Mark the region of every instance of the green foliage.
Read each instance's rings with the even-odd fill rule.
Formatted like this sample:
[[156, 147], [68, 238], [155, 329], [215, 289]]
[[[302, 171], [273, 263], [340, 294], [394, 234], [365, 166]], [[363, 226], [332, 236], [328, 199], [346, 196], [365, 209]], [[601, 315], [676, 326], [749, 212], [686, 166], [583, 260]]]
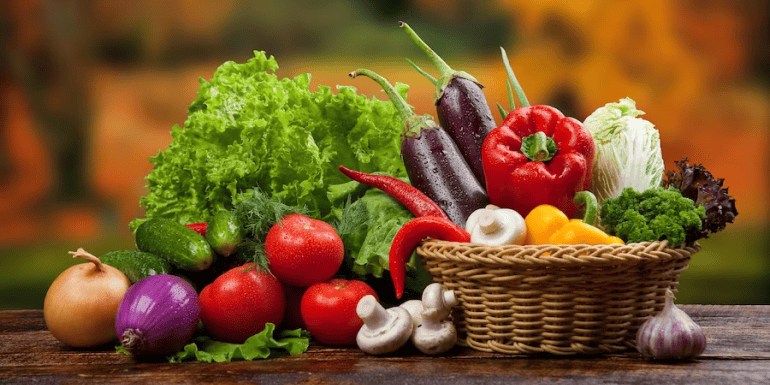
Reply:
[[702, 225], [701, 218], [705, 216], [705, 209], [701, 206], [696, 207], [691, 199], [683, 197], [679, 191], [674, 188], [665, 189], [661, 187], [649, 189], [640, 192], [628, 187], [623, 189], [618, 197], [605, 199], [600, 211], [601, 223], [607, 233], [618, 236], [627, 243], [653, 241], [667, 239], [671, 245], [679, 245], [685, 243], [687, 232], [692, 229], [700, 229]]
[[384, 272], [388, 267], [390, 245], [398, 230], [414, 216], [397, 201], [382, 191], [375, 189], [369, 189], [362, 197], [346, 205], [339, 214], [336, 228], [345, 246], [345, 259], [351, 271], [362, 276], [371, 275], [375, 277], [382, 277]]
[[249, 338], [242, 344], [225, 343], [213, 340], [207, 336], [203, 335], [196, 338], [181, 351], [169, 357], [169, 362], [195, 361], [208, 362], [229, 362], [235, 360], [243, 360], [266, 359], [281, 353], [281, 349], [291, 355], [297, 355], [305, 352], [309, 345], [309, 335], [300, 329], [281, 331], [277, 339], [274, 337], [275, 325], [267, 322], [263, 331]]
[[[140, 200], [148, 218], [159, 217], [171, 218], [181, 223], [206, 222], [219, 210], [232, 209], [237, 195], [254, 188], [259, 188], [268, 196], [290, 206], [308, 209], [312, 216], [323, 219], [332, 212], [332, 204], [327, 197], [329, 187], [349, 181], [336, 169], [340, 165], [366, 172], [377, 171], [400, 176], [404, 174], [400, 153], [400, 134], [404, 124], [391, 103], [359, 95], [353, 87], [339, 86], [335, 95], [330, 87], [322, 86], [315, 92], [309, 91], [310, 75], [306, 74], [290, 79], [278, 79], [273, 73], [278, 67], [275, 59], [255, 50], [253, 58], [242, 64], [227, 61], [217, 69], [210, 81], [201, 79], [197, 98], [189, 105], [189, 114], [183, 128], [176, 126], [171, 130], [173, 139], [166, 150], [149, 159], [155, 166], [147, 178], [149, 193]], [[399, 83], [396, 87], [403, 96], [408, 87]], [[142, 220], [137, 218], [130, 224], [134, 230]]]

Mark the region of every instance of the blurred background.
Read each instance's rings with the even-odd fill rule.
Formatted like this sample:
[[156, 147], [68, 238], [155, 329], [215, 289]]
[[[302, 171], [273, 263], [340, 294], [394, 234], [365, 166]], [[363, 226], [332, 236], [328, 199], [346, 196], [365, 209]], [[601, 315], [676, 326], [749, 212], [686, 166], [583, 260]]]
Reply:
[[138, 200], [146, 193], [144, 177], [152, 170], [148, 158], [169, 145], [171, 126], [185, 122], [188, 104], [195, 98], [199, 78], [209, 79], [220, 63], [229, 60], [245, 62], [255, 50], [264, 50], [279, 61], [279, 78], [311, 72], [313, 85], [355, 85], [364, 95], [388, 98], [373, 82], [352, 82], [346, 73], [362, 66], [410, 86], [409, 101], [419, 113], [436, 114], [432, 104], [433, 86], [405, 62], [406, 56], [435, 75], [425, 57], [397, 25], [399, 19], [408, 22], [453, 68], [471, 73], [482, 83], [499, 124], [496, 102], [507, 107], [506, 77], [498, 48], [504, 47], [531, 103], [552, 105], [581, 121], [599, 106], [630, 96], [660, 131], [667, 169], [674, 169], [674, 161], [688, 157], [722, 179], [737, 202], [738, 218], [725, 231], [700, 242], [703, 247], [681, 276], [679, 303], [741, 304], [770, 303], [770, 150], [770, 73], [767, 2], [763, 0], [708, 1], [704, 0], [602, 0], [571, 2], [556, 0], [466, 0], [216, 1], [167, 0], [163, 2], [62, 0], [7, 0], [0, 3], [0, 309], [41, 309], [47, 287], [60, 272], [75, 263], [67, 252], [81, 246], [95, 254], [135, 247], [127, 222], [144, 214]]

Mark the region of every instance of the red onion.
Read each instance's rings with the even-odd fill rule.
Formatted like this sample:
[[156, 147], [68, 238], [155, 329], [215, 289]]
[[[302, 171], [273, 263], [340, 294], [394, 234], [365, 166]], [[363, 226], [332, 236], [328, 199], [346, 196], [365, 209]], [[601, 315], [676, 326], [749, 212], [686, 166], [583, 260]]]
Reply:
[[200, 309], [197, 293], [189, 283], [180, 277], [169, 275], [155, 275], [140, 280], [129, 288], [118, 308], [115, 326], [116, 333], [123, 347], [134, 355], [164, 355], [179, 351], [190, 341], [198, 326]]

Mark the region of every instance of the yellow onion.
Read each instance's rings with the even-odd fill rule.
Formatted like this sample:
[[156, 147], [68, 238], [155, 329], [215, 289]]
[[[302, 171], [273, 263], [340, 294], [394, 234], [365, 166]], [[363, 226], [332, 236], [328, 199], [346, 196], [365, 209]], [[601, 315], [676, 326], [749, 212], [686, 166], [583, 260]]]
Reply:
[[54, 337], [61, 342], [71, 347], [84, 348], [96, 347], [117, 340], [115, 329], [115, 321], [118, 306], [130, 285], [129, 279], [119, 270], [103, 263], [95, 256], [80, 248], [75, 252], [69, 252], [75, 258], [82, 258], [89, 262], [75, 265], [62, 272], [53, 282], [49, 288], [44, 301], [44, 317], [46, 325]]

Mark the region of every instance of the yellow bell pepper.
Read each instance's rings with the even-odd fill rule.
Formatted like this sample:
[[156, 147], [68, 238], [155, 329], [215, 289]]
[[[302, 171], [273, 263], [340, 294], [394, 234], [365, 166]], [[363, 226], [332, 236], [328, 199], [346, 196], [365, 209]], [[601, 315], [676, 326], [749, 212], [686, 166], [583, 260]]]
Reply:
[[570, 220], [564, 213], [554, 206], [546, 204], [536, 206], [525, 218], [527, 233], [525, 243], [530, 245], [545, 244], [549, 244], [551, 235], [558, 231], [561, 228], [568, 224]]
[[569, 219], [565, 214], [555, 207], [550, 205], [541, 205], [536, 207], [526, 216], [525, 221], [527, 228], [527, 237], [524, 244], [536, 245], [541, 244], [586, 244], [590, 245], [609, 244], [623, 244], [622, 239], [607, 234], [592, 224], [596, 221], [596, 217], [598, 206], [595, 196], [586, 190], [575, 195], [575, 203], [586, 205], [586, 213], [584, 219]]
[[590, 245], [609, 244], [624, 244], [622, 239], [607, 234], [598, 228], [587, 223], [579, 219], [573, 219], [567, 224], [563, 226], [551, 235], [549, 239], [549, 243], [554, 244], [586, 244]]

